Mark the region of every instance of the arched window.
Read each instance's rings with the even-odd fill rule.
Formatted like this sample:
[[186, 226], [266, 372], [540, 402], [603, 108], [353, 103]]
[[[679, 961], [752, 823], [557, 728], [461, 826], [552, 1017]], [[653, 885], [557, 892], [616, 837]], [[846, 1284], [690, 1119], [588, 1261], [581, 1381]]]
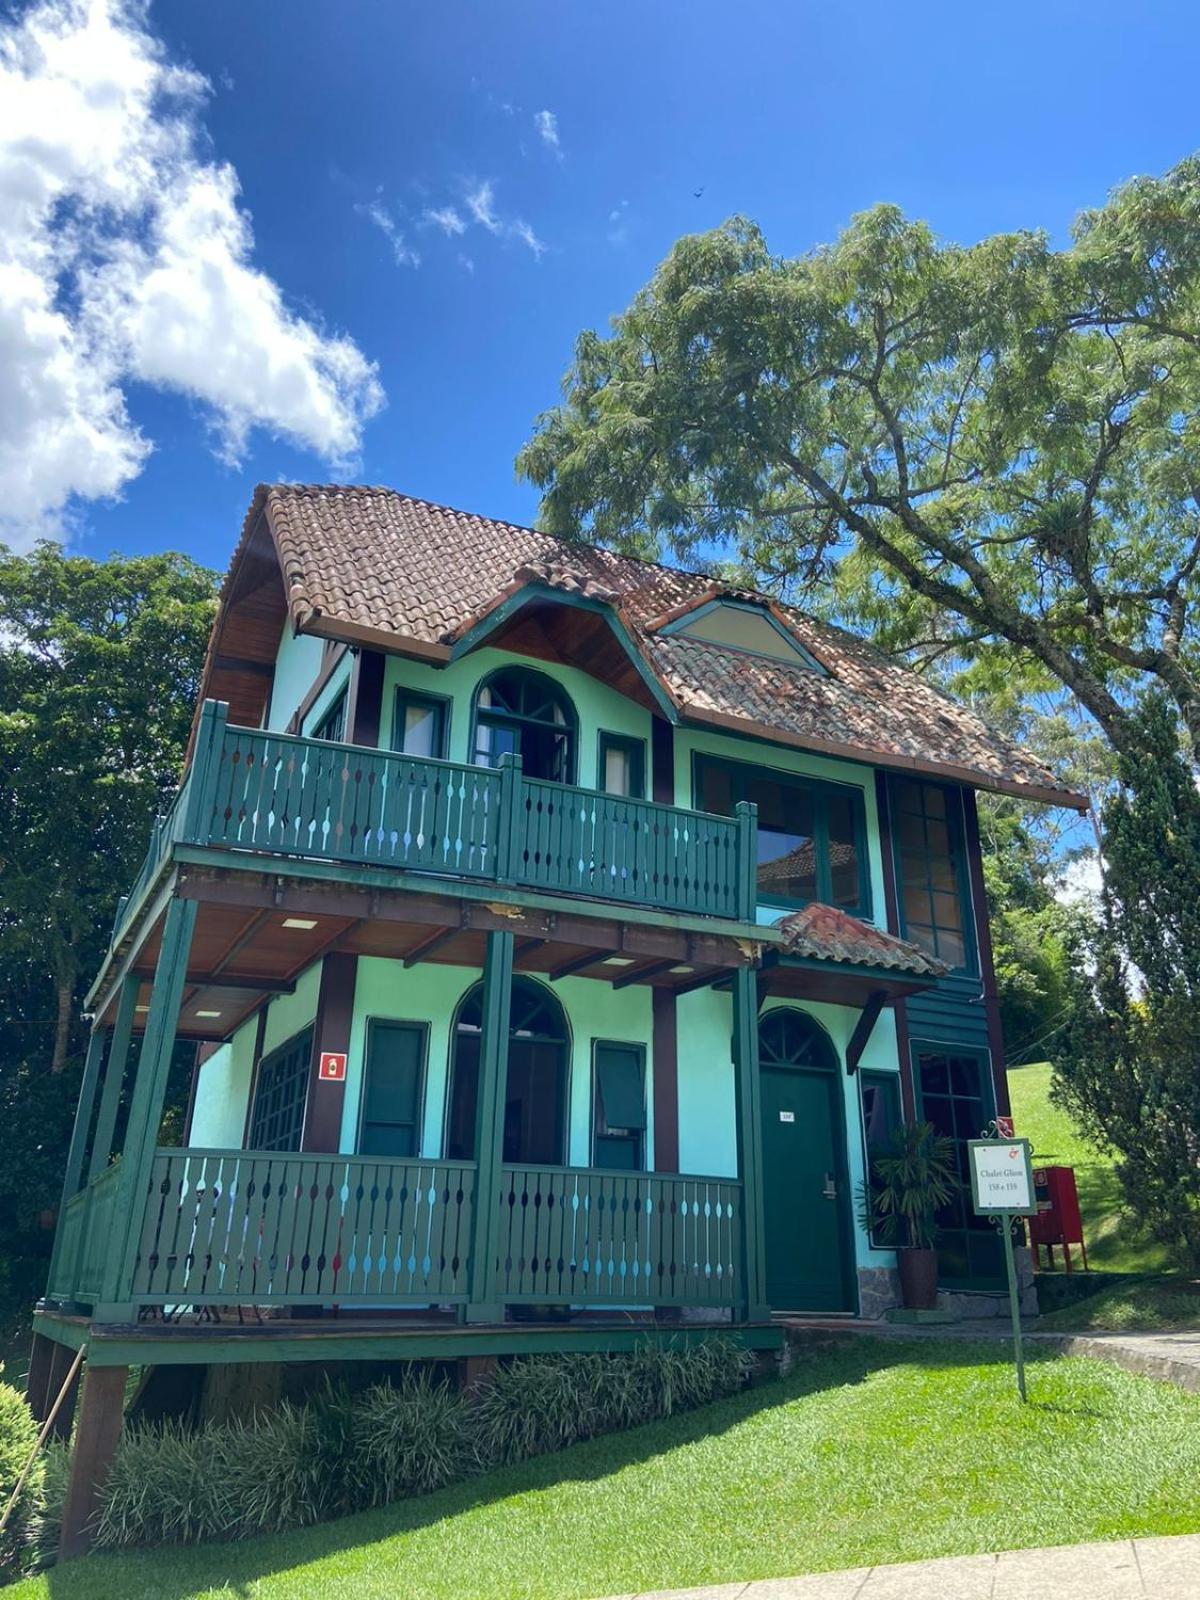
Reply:
[[505, 751], [521, 754], [525, 776], [566, 783], [575, 781], [577, 724], [573, 705], [564, 690], [548, 676], [526, 667], [502, 668], [481, 682], [475, 700], [475, 727], [472, 758], [475, 764], [496, 767]]
[[[560, 1003], [548, 989], [533, 980], [517, 976], [512, 985], [504, 1119], [503, 1161], [544, 1166], [563, 1165], [566, 1149], [567, 1073], [569, 1056], [567, 1023]], [[469, 991], [460, 1005], [451, 1042], [451, 1062], [447, 1120], [446, 1157], [450, 1160], [475, 1160], [476, 1121], [484, 986], [480, 982]]]
[[828, 1034], [808, 1013], [790, 1007], [781, 1007], [764, 1013], [759, 1022], [759, 1042], [760, 1066], [786, 1066], [836, 1071], [838, 1067], [837, 1056]]

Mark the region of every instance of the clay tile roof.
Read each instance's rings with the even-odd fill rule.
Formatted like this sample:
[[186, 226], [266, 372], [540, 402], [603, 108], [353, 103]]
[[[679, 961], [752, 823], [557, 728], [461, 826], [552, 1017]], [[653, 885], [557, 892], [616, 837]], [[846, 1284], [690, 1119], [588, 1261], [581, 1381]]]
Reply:
[[[448, 646], [524, 584], [533, 583], [610, 604], [685, 720], [746, 732], [791, 745], [1080, 807], [1087, 805], [1028, 753], [986, 724], [976, 713], [850, 634], [751, 591], [732, 591], [706, 575], [634, 560], [606, 550], [399, 494], [385, 487], [261, 485], [250, 508], [243, 540], [264, 513], [280, 559], [292, 623], [302, 630], [373, 643], [378, 647], [444, 660]], [[824, 671], [661, 630], [663, 622], [718, 594], [735, 594], [767, 605]]]
[[950, 970], [944, 963], [928, 954], [915, 944], [874, 927], [835, 907], [814, 903], [776, 920], [775, 926], [784, 936], [783, 950], [786, 954], [902, 971], [932, 978], [940, 977]]

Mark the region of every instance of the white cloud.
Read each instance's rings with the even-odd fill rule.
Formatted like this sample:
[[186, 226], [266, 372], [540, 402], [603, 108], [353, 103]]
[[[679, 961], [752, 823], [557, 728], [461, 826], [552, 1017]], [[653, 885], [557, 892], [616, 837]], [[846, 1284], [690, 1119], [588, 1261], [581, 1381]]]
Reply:
[[561, 162], [563, 158], [556, 114], [548, 109], [536, 112], [533, 119], [536, 131], [543, 142]]
[[531, 226], [521, 218], [503, 219], [495, 210], [494, 184], [489, 180], [483, 180], [467, 191], [464, 201], [473, 221], [495, 236], [515, 238], [527, 246], [538, 260], [545, 252], [547, 247], [537, 236]]
[[472, 257], [463, 252], [459, 252], [457, 257], [458, 263], [466, 273], [473, 276], [475, 269], [475, 263]]
[[140, 471], [153, 446], [129, 418], [124, 390], [135, 379], [188, 395], [207, 407], [225, 455], [234, 458], [255, 426], [308, 448], [336, 465], [359, 449], [363, 424], [384, 403], [375, 368], [349, 338], [333, 336], [289, 308], [278, 285], [252, 264], [252, 231], [232, 167], [203, 157], [200, 109], [209, 85], [199, 75], [168, 61], [136, 0], [42, 0], [0, 27], [0, 534], [15, 542], [61, 529], [73, 502], [117, 495]]
[[1068, 906], [1082, 905], [1089, 908], [1099, 907], [1103, 883], [1103, 873], [1100, 858], [1095, 851], [1089, 850], [1071, 860], [1062, 873], [1055, 891], [1055, 898], [1062, 904]]
[[385, 235], [391, 246], [396, 265], [419, 268], [421, 259], [419, 253], [407, 243], [404, 233], [381, 200], [376, 199], [367, 204], [355, 208], [364, 215]]
[[465, 230], [466, 224], [454, 205], [447, 205], [443, 207], [426, 209], [423, 216], [423, 222], [437, 227], [448, 236], [461, 235]]

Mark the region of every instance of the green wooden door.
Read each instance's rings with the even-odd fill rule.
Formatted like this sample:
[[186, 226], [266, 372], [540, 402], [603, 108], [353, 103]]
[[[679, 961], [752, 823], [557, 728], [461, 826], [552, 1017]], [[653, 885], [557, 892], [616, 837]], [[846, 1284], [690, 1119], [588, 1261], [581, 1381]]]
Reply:
[[850, 1270], [849, 1199], [836, 1054], [820, 1027], [802, 1012], [784, 1008], [765, 1014], [760, 1023], [761, 1085], [765, 1243], [767, 1298], [773, 1309], [812, 1312], [843, 1312], [855, 1309]]

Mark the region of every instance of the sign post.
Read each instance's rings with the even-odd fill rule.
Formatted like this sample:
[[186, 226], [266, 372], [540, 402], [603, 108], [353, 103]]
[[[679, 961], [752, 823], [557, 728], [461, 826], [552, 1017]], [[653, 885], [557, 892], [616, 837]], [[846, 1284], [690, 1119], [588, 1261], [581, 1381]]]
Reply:
[[999, 1229], [1003, 1243], [1009, 1294], [1018, 1392], [1022, 1401], [1027, 1400], [1026, 1390], [1018, 1288], [1012, 1238], [1012, 1219], [1034, 1214], [1036, 1210], [1032, 1172], [1032, 1146], [1027, 1139], [995, 1137], [999, 1130], [994, 1123], [984, 1137], [968, 1142], [973, 1207], [976, 1214], [990, 1216]]

